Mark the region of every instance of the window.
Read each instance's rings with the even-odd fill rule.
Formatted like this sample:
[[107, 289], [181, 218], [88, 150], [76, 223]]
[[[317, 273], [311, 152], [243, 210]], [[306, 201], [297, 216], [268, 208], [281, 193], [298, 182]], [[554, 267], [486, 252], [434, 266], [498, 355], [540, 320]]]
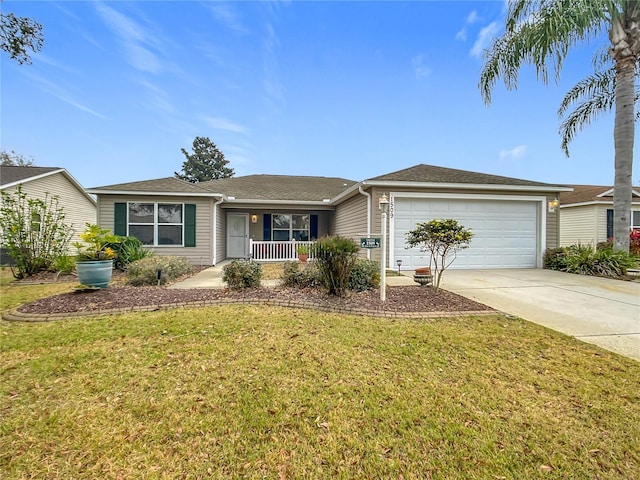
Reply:
[[291, 240], [302, 241], [308, 241], [310, 237], [310, 215], [306, 214], [272, 214], [272, 241], [287, 241]]
[[183, 204], [156, 203], [128, 203], [128, 234], [137, 237], [145, 245], [174, 245], [183, 246]]
[[32, 212], [31, 217], [31, 229], [35, 232], [39, 232], [41, 229], [41, 215], [35, 212]]
[[632, 222], [631, 225], [632, 229], [640, 229], [640, 211], [632, 211], [631, 214], [632, 218]]

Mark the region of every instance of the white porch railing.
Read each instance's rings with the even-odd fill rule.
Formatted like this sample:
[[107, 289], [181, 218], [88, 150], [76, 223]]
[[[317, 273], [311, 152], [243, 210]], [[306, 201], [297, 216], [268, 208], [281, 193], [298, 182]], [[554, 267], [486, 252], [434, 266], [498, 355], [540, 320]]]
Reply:
[[293, 261], [298, 259], [298, 255], [297, 250], [299, 246], [306, 245], [309, 251], [309, 259], [313, 258], [311, 246], [315, 243], [312, 241], [255, 241], [250, 239], [249, 251], [250, 255], [253, 260], [266, 262], [273, 261]]

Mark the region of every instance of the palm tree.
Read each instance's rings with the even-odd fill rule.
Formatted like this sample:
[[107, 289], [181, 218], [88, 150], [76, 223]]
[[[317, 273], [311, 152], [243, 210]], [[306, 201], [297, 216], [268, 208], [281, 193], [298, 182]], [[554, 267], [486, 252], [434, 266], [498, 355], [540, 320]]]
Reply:
[[[557, 82], [564, 61], [571, 47], [588, 40], [600, 38], [603, 32], [607, 32], [609, 39], [609, 53], [613, 62], [614, 82], [609, 84], [614, 88], [615, 121], [614, 127], [615, 169], [614, 192], [614, 250], [628, 251], [632, 192], [632, 171], [635, 119], [635, 90], [636, 66], [640, 58], [640, 0], [511, 0], [506, 19], [505, 33], [493, 41], [484, 58], [485, 62], [481, 72], [479, 86], [483, 98], [488, 105], [491, 101], [491, 91], [499, 77], [503, 77], [506, 87], [511, 90], [517, 88], [518, 72], [523, 64], [531, 64], [535, 67], [538, 78], [548, 84], [549, 70], [547, 63], [551, 63]], [[576, 133], [570, 127], [567, 132]]]

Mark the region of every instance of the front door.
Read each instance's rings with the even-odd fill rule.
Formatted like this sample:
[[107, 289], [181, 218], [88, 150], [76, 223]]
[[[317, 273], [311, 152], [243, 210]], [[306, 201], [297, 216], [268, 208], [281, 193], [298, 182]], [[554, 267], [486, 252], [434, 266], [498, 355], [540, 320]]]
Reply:
[[232, 258], [246, 258], [248, 255], [248, 215], [244, 214], [228, 214], [227, 219], [227, 257]]

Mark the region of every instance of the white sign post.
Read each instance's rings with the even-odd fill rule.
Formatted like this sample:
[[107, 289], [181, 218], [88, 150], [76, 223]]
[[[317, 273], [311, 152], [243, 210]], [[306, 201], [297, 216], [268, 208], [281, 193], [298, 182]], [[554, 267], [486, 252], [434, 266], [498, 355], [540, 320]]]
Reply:
[[387, 215], [389, 204], [389, 200], [384, 193], [379, 199], [379, 208], [381, 212], [382, 239], [381, 246], [381, 259], [380, 266], [381, 264], [380, 279], [380, 299], [382, 302], [386, 301], [386, 255], [387, 219]]

